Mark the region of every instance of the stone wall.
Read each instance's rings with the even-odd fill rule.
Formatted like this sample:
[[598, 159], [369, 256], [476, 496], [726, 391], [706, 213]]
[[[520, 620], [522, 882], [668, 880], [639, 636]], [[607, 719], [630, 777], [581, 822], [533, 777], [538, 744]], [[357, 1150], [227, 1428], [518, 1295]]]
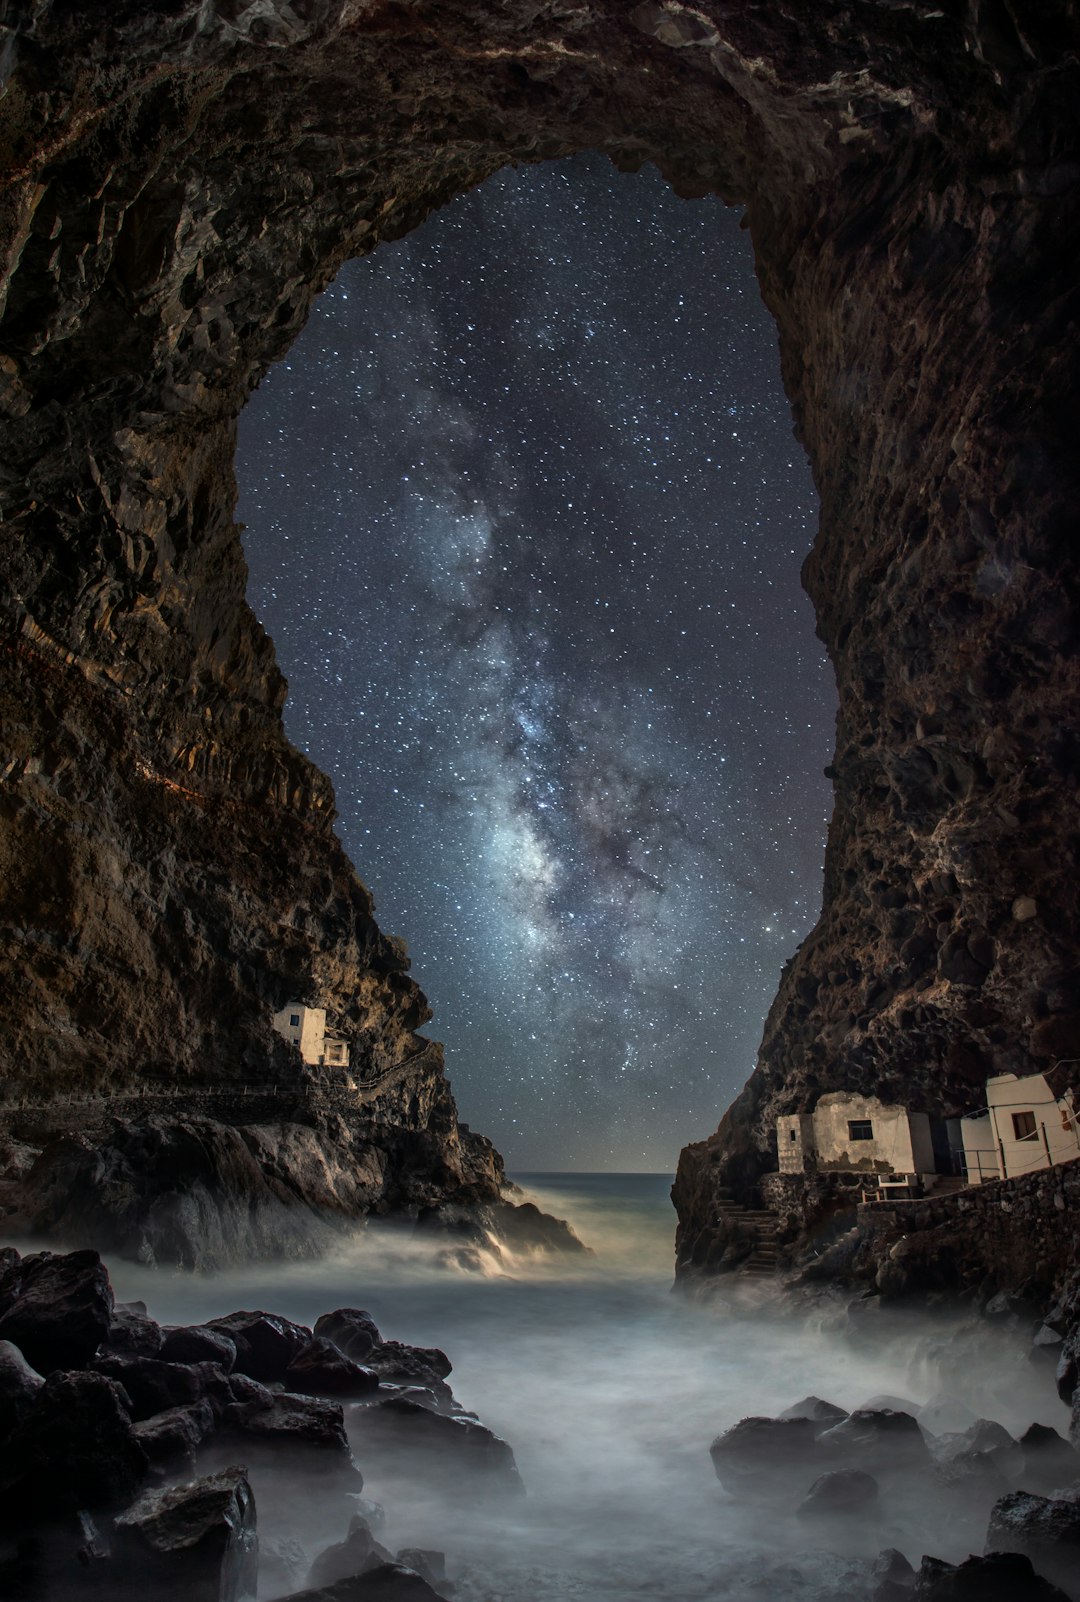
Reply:
[[1064, 1291], [1080, 1270], [1080, 1160], [1013, 1180], [988, 1182], [980, 1186], [909, 1202], [875, 1202], [859, 1206], [856, 1220], [866, 1242], [866, 1262], [874, 1264], [878, 1286], [886, 1294], [973, 1284], [983, 1279], [1008, 1288], [1024, 1288], [1035, 1300], [1049, 1300]]

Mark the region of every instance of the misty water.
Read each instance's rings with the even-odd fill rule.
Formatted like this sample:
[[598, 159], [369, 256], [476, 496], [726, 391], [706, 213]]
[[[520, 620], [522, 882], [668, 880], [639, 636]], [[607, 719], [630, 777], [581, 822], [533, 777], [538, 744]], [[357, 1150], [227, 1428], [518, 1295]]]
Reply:
[[[484, 1276], [444, 1266], [406, 1230], [367, 1227], [325, 1260], [255, 1266], [208, 1277], [112, 1264], [118, 1299], [142, 1298], [163, 1323], [192, 1323], [239, 1308], [264, 1308], [308, 1324], [339, 1305], [365, 1308], [388, 1338], [445, 1349], [455, 1368], [450, 1380], [459, 1402], [511, 1444], [528, 1494], [507, 1499], [465, 1485], [457, 1498], [427, 1491], [415, 1476], [395, 1474], [392, 1464], [359, 1455], [367, 1496], [386, 1506], [385, 1546], [443, 1549], [460, 1602], [635, 1602], [639, 1599], [833, 1598], [865, 1590], [866, 1562], [884, 1547], [898, 1547], [917, 1565], [922, 1552], [956, 1561], [982, 1549], [992, 1492], [973, 1499], [943, 1495], [927, 1473], [883, 1481], [880, 1506], [870, 1515], [823, 1524], [796, 1517], [790, 1492], [753, 1502], [720, 1486], [708, 1455], [711, 1439], [747, 1414], [776, 1414], [811, 1392], [850, 1410], [883, 1393], [923, 1403], [940, 1391], [1019, 1435], [1034, 1419], [1061, 1428], [1063, 1415], [1047, 1371], [1033, 1368], [1014, 1336], [867, 1304], [862, 1318], [826, 1292], [794, 1309], [773, 1284], [729, 1279], [708, 1306], [671, 1294], [674, 1223], [667, 1175], [523, 1177], [527, 1192], [547, 1210], [570, 1219], [593, 1254], [513, 1263]], [[298, 1482], [272, 1497], [289, 1529], [260, 1528], [262, 1538], [284, 1533], [300, 1538], [311, 1557], [329, 1540], [343, 1538], [350, 1508]]]

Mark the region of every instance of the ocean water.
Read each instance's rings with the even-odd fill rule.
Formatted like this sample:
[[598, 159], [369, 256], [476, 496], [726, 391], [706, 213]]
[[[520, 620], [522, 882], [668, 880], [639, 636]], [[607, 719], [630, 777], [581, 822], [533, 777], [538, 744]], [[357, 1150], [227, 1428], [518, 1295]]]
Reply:
[[[867, 1562], [884, 1547], [899, 1547], [916, 1565], [924, 1551], [955, 1561], [982, 1549], [991, 1494], [944, 1498], [928, 1475], [886, 1485], [872, 1514], [810, 1526], [786, 1490], [751, 1501], [717, 1481], [708, 1452], [711, 1439], [746, 1415], [776, 1413], [812, 1393], [851, 1409], [882, 1393], [921, 1404], [940, 1391], [1017, 1433], [1034, 1419], [1063, 1428], [1064, 1413], [1046, 1373], [1033, 1368], [1014, 1338], [866, 1304], [865, 1317], [853, 1316], [843, 1301], [820, 1293], [793, 1307], [772, 1282], [728, 1281], [706, 1306], [672, 1293], [675, 1218], [668, 1197], [671, 1175], [530, 1174], [514, 1177], [544, 1209], [569, 1219], [591, 1254], [494, 1263], [486, 1276], [455, 1271], [403, 1228], [367, 1227], [325, 1260], [259, 1266], [209, 1277], [112, 1264], [118, 1299], [143, 1298], [163, 1323], [194, 1322], [242, 1307], [262, 1307], [306, 1323], [341, 1305], [365, 1308], [386, 1337], [444, 1349], [455, 1365], [451, 1380], [457, 1399], [512, 1445], [527, 1495], [508, 1500], [462, 1486], [451, 1497], [379, 1457], [364, 1461], [365, 1493], [386, 1506], [385, 1544], [445, 1550], [459, 1602], [666, 1602], [771, 1597], [797, 1602], [861, 1594]], [[326, 1532], [314, 1488], [296, 1484], [289, 1529], [314, 1551]]]

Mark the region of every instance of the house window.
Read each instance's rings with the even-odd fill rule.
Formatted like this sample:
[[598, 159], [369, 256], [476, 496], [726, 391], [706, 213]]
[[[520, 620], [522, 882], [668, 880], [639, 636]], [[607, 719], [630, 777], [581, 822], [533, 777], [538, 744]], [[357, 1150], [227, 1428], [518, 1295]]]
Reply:
[[797, 1138], [797, 1132], [795, 1128], [791, 1128], [789, 1132], [789, 1138], [791, 1142], [795, 1142]]
[[299, 1014], [290, 1014], [290, 1026], [294, 1028], [299, 1027], [300, 1023], [300, 1018]]
[[873, 1129], [871, 1120], [852, 1120], [848, 1122], [849, 1141], [873, 1140]]
[[1036, 1128], [1034, 1112], [1029, 1111], [1012, 1114], [1014, 1138], [1018, 1140], [1036, 1139]]

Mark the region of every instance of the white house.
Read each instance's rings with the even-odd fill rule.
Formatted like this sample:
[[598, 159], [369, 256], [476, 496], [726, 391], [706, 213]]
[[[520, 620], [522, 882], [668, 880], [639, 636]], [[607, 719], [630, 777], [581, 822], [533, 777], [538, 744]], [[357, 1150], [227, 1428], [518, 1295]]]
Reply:
[[300, 1003], [291, 1003], [273, 1015], [272, 1024], [276, 1032], [298, 1047], [304, 1062], [312, 1065], [339, 1066], [347, 1067], [349, 1063], [349, 1048], [345, 1041], [326, 1032], [326, 1009], [306, 1006]]
[[1074, 1105], [1071, 1091], [1057, 1098], [1044, 1075], [1018, 1076], [1006, 1073], [987, 1080], [987, 1108], [962, 1120], [963, 1142], [969, 1184], [978, 1184], [990, 1179], [1011, 1178], [1080, 1158], [1080, 1114]]
[[808, 1170], [863, 1172], [869, 1175], [919, 1177], [927, 1186], [933, 1183], [942, 1164], [940, 1152], [936, 1150], [929, 1115], [882, 1102], [877, 1098], [837, 1092], [821, 1096], [812, 1113], [791, 1114], [777, 1119], [778, 1154], [780, 1173], [800, 1173]]

